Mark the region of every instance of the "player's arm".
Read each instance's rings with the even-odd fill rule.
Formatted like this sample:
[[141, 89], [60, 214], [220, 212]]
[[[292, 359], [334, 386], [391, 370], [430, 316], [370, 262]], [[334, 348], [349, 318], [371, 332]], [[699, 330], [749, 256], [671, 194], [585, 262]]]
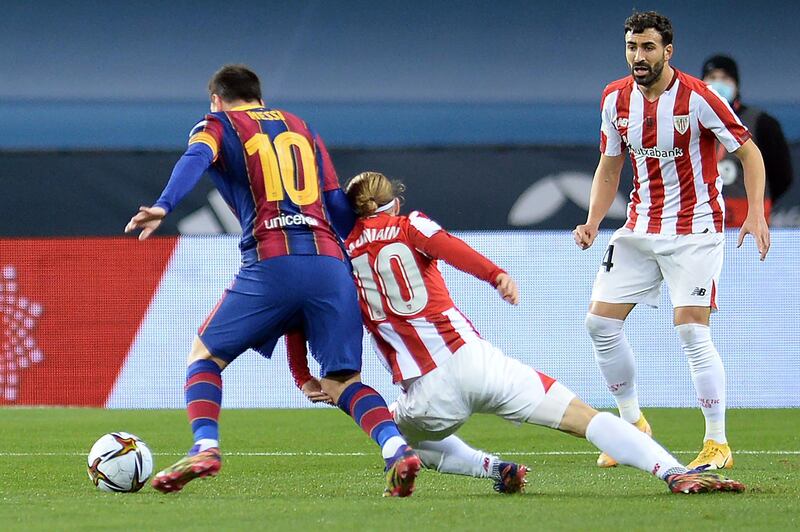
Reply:
[[770, 245], [770, 238], [769, 229], [765, 218], [764, 211], [765, 169], [763, 158], [759, 149], [750, 138], [738, 149], [734, 153], [741, 161], [744, 173], [744, 182], [748, 203], [748, 214], [740, 230], [736, 247], [740, 247], [746, 234], [753, 234], [762, 262], [766, 258]]
[[125, 229], [126, 234], [140, 228], [139, 241], [147, 238], [158, 228], [165, 217], [197, 184], [203, 174], [216, 158], [221, 130], [218, 122], [211, 124], [209, 118], [199, 123], [192, 131], [187, 149], [175, 165], [169, 180], [157, 202], [152, 207], [140, 206], [139, 210], [131, 219]]
[[577, 226], [573, 233], [576, 244], [584, 250], [592, 245], [599, 231], [599, 225], [607, 213], [616, 197], [620, 179], [621, 170], [624, 162], [623, 154], [612, 156], [601, 154], [600, 160], [594, 175], [591, 189], [589, 209], [586, 223]]
[[331, 220], [331, 224], [341, 240], [345, 241], [355, 225], [356, 217], [351, 205], [344, 192], [339, 188], [337, 189], [324, 192], [325, 203]]
[[741, 123], [726, 100], [709, 88], [701, 94], [698, 107], [698, 119], [703, 126], [711, 130], [727, 151], [736, 155], [742, 163], [745, 187], [748, 200], [748, 214], [739, 232], [737, 247], [741, 246], [745, 235], [753, 234], [760, 256], [760, 260], [765, 260], [770, 244], [769, 230], [764, 214], [765, 167], [761, 152], [752, 140], [750, 132]]
[[475, 277], [491, 284], [504, 300], [514, 305], [518, 304], [519, 298], [518, 290], [514, 281], [504, 270], [460, 239], [450, 234], [433, 221], [414, 211], [409, 217], [411, 226], [409, 230], [409, 237], [416, 248], [431, 258], [443, 260], [452, 266]]
[[577, 226], [573, 232], [575, 242], [582, 249], [588, 249], [593, 243], [599, 231], [599, 226], [613, 203], [618, 189], [621, 171], [624, 162], [623, 151], [625, 143], [616, 126], [617, 119], [616, 112], [616, 99], [618, 94], [610, 84], [604, 91], [601, 99], [600, 160], [594, 174], [591, 191], [589, 210], [586, 223]]
[[296, 385], [312, 403], [322, 402], [329, 404], [333, 404], [330, 396], [323, 392], [319, 380], [312, 376], [308, 367], [307, 356], [306, 338], [303, 329], [297, 329], [288, 332], [285, 336], [287, 351], [289, 368]]
[[345, 240], [355, 225], [356, 215], [340, 186], [336, 172], [329, 154], [322, 138], [315, 133], [313, 134], [317, 157], [317, 164], [321, 174], [321, 179], [323, 186], [323, 196], [330, 218], [331, 224], [341, 240]]

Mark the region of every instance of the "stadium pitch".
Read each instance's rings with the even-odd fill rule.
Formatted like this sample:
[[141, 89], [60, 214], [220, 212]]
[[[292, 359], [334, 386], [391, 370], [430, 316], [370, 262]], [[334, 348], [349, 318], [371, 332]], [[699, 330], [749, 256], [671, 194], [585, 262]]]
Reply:
[[[377, 448], [343, 413], [329, 409], [295, 410], [224, 410], [221, 417], [223, 468], [219, 477], [191, 482], [181, 493], [164, 495], [147, 486], [138, 494], [113, 494], [97, 491], [86, 475], [86, 456], [92, 443], [103, 433], [122, 430], [139, 435], [153, 450], [156, 470], [168, 465], [185, 452], [191, 441], [185, 412], [39, 408], [0, 408], [0, 530], [160, 529], [165, 530], [211, 530], [314, 529], [349, 530], [622, 530], [797, 529], [800, 523], [800, 410], [730, 410], [728, 420], [736, 467], [728, 474], [748, 485], [745, 494], [672, 495], [662, 481], [630, 468], [599, 469], [593, 465], [597, 454], [587, 442], [540, 427], [518, 427], [488, 416], [476, 416], [459, 432], [469, 443], [530, 466], [529, 486], [523, 495], [505, 496], [492, 492], [492, 481], [422, 471], [414, 496], [407, 499], [382, 499], [383, 465]], [[702, 416], [698, 410], [645, 409], [657, 439], [687, 463], [697, 453], [702, 435]]]

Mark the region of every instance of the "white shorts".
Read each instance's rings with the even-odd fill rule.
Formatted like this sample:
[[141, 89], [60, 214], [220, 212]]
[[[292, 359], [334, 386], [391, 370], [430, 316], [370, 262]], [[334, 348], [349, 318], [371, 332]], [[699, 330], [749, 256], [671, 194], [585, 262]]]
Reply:
[[694, 306], [717, 308], [717, 294], [724, 253], [724, 233], [706, 233], [683, 235], [662, 235], [635, 233], [623, 227], [613, 234], [594, 283], [591, 300], [612, 303], [642, 303], [655, 307], [659, 306], [661, 282], [666, 279], [673, 307]]
[[401, 394], [394, 410], [395, 420], [404, 436], [412, 443], [427, 440], [438, 441], [456, 432], [473, 413], [492, 413], [516, 423], [527, 422], [557, 428], [568, 406], [575, 394], [560, 383], [509, 357], [483, 339], [465, 344], [442, 365], [413, 382], [407, 391]]

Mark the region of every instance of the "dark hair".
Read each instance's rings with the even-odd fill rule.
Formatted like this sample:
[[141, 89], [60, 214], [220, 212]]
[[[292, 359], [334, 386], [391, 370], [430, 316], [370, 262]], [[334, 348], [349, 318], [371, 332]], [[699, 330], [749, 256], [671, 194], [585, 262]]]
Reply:
[[214, 74], [209, 82], [208, 87], [210, 94], [216, 94], [226, 102], [230, 102], [238, 100], [249, 101], [257, 101], [262, 99], [260, 83], [258, 76], [246, 66], [241, 64], [229, 64], [222, 67]]
[[719, 69], [725, 72], [729, 76], [734, 79], [738, 86], [739, 80], [738, 66], [734, 59], [729, 56], [723, 55], [715, 55], [706, 59], [703, 65], [701, 78], [705, 78], [711, 71]]
[[624, 29], [626, 35], [629, 31], [635, 34], [643, 33], [646, 29], [651, 28], [661, 35], [663, 46], [671, 44], [673, 40], [673, 30], [670, 22], [668, 18], [654, 11], [642, 12], [634, 11], [632, 15], [626, 19]]

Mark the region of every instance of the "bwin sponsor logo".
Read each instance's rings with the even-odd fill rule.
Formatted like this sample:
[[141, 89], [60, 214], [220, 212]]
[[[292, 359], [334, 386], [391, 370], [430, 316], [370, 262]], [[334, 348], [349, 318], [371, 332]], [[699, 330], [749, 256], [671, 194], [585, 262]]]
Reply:
[[270, 229], [281, 228], [296, 225], [303, 225], [316, 226], [320, 223], [314, 218], [300, 214], [288, 215], [282, 213], [281, 215], [270, 219], [264, 222], [265, 228]]

